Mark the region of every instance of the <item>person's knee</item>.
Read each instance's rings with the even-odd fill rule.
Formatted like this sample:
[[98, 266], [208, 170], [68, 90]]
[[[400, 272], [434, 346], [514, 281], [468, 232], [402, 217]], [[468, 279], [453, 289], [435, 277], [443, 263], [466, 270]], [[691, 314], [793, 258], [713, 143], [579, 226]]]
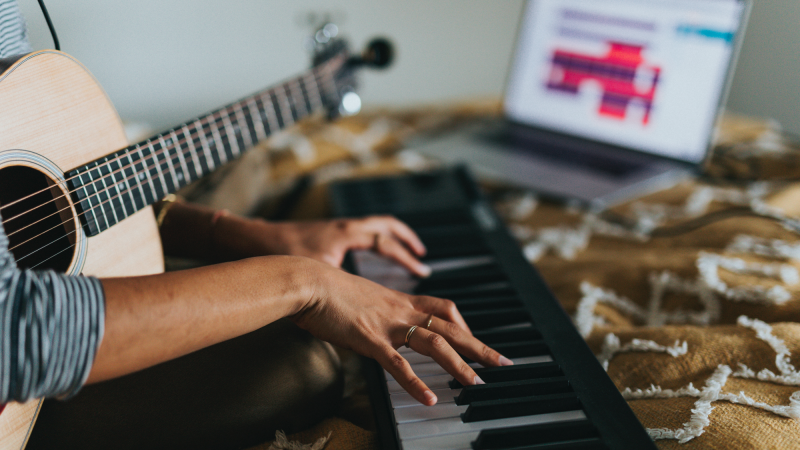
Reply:
[[66, 402], [48, 401], [44, 406], [30, 442], [30, 448], [50, 448], [54, 443], [60, 448], [124, 448], [191, 446], [204, 447], [242, 447], [272, 438], [276, 429], [292, 432], [303, 429], [336, 412], [343, 392], [343, 375], [338, 357], [329, 344], [319, 341], [287, 320], [282, 320], [251, 333], [131, 375], [86, 387], [74, 398]]

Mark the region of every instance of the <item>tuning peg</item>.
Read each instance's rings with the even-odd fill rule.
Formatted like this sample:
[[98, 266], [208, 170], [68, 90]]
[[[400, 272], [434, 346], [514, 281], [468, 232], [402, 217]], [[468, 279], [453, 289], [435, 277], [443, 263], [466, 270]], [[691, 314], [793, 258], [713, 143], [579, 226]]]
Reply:
[[385, 38], [375, 38], [368, 44], [366, 48], [359, 57], [353, 57], [348, 61], [349, 65], [355, 67], [363, 65], [367, 65], [379, 69], [384, 69], [390, 65], [394, 56], [393, 46], [389, 40]]

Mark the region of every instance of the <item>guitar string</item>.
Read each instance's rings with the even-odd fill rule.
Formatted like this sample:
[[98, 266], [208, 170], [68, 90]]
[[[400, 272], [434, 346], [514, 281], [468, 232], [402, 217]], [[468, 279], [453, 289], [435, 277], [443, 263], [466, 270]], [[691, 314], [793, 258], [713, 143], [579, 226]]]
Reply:
[[[83, 200], [88, 200], [101, 194], [118, 188], [115, 186], [121, 181], [128, 182], [140, 175], [150, 171], [153, 167], [158, 167], [159, 172], [161, 172], [161, 166], [165, 161], [173, 162], [177, 158], [180, 165], [180, 159], [192, 153], [190, 149], [182, 151], [179, 147], [187, 142], [190, 137], [193, 142], [196, 137], [200, 136], [203, 130], [194, 125], [195, 132], [190, 133], [188, 137], [183, 132], [183, 138], [178, 140], [172, 145], [164, 147], [141, 159], [129, 164], [121, 165], [121, 167], [107, 174], [101, 174], [101, 180], [106, 180], [110, 177], [113, 183], [112, 187], [100, 190]], [[112, 176], [131, 167], [141, 163], [148, 162], [148, 161], [156, 163], [150, 165], [143, 170], [136, 172], [122, 180], [116, 180]], [[45, 202], [3, 221], [4, 224], [21, 216], [52, 202], [62, 198], [87, 186], [84, 185], [53, 198]], [[241, 124], [239, 120], [231, 116], [231, 112], [235, 115], [235, 109], [242, 109], [239, 102], [237, 104], [206, 117], [206, 121], [213, 117], [219, 116], [219, 118], [214, 120], [215, 124], [217, 120], [224, 119], [221, 115], [224, 112], [228, 119], [235, 120], [237, 124]], [[37, 192], [28, 195], [9, 204], [0, 207], [0, 210], [52, 188], [52, 185]], [[70, 208], [66, 207], [49, 215], [10, 234], [9, 236], [58, 213]], [[208, 132], [202, 133], [202, 137], [216, 141], [213, 135], [214, 131], [211, 131], [212, 136], [209, 136]], [[106, 164], [118, 160], [129, 155], [128, 153], [103, 163]], [[331, 79], [318, 84], [324, 86], [336, 83]], [[63, 185], [65, 182], [85, 174], [83, 173], [57, 183]], [[167, 154], [163, 160], [159, 158], [162, 154]], [[207, 160], [207, 165], [213, 164], [213, 158], [209, 163]], [[175, 156], [172, 156], [172, 150], [176, 150]], [[203, 122], [199, 120], [194, 122]], [[224, 144], [222, 148], [224, 152]], [[266, 92], [265, 95], [271, 92]]]
[[[330, 73], [332, 69], [338, 69], [339, 67], [332, 63], [341, 63], [340, 57], [336, 57], [323, 64], [316, 67], [299, 77], [292, 79], [281, 85], [274, 87], [253, 95], [242, 101], [218, 111], [213, 114], [196, 121], [203, 122], [216, 115], [224, 111], [230, 119], [229, 109], [240, 105], [246, 101], [256, 98], [261, 100], [265, 96], [275, 94], [278, 88], [283, 87], [284, 91], [286, 85], [295, 84], [299, 85], [299, 79], [304, 78], [310, 74], [314, 73], [314, 80], [318, 93], [320, 83], [316, 82], [318, 78], [322, 79], [323, 87], [328, 87], [332, 84], [335, 92], [336, 85], [335, 81]], [[0, 210], [5, 208], [47, 189], [43, 189], [6, 205], [0, 206]], [[269, 101], [276, 115], [277, 114], [274, 104], [271, 99]], [[121, 158], [122, 154], [116, 158], [108, 162], [114, 161]], [[80, 175], [76, 175], [64, 181], [73, 179]], [[324, 80], [325, 75], [329, 77], [329, 80]]]
[[[283, 94], [287, 99], [291, 98], [297, 104], [297, 100], [285, 88], [290, 85], [296, 85], [300, 87], [300, 79], [313, 73], [317, 87], [317, 91], [322, 94], [319, 90], [320, 86], [324, 89], [336, 88], [336, 82], [332, 76], [331, 70], [340, 68], [332, 64], [335, 62], [341, 62], [337, 59], [333, 59], [324, 65], [314, 69], [303, 75], [290, 80], [282, 85], [274, 87], [253, 95], [243, 100], [225, 108], [217, 111], [201, 119], [195, 120], [193, 123], [195, 130], [198, 134], [193, 133], [188, 137], [195, 138], [203, 130], [199, 129], [196, 123], [210, 125], [209, 119], [214, 118], [214, 124], [219, 120], [223, 119], [222, 114], [224, 113], [227, 118], [239, 121], [231, 116], [231, 113], [235, 114], [236, 109], [243, 109], [242, 104], [246, 103], [250, 100], [261, 101], [264, 103], [264, 98], [273, 96], [278, 97], [277, 90], [282, 87], [285, 93]], [[173, 145], [168, 147], [163, 147], [147, 157], [134, 163], [124, 165], [120, 164], [121, 167], [103, 176], [107, 177], [138, 163], [155, 157], [166, 151], [167, 152], [177, 147]], [[5, 205], [0, 206], [0, 211], [17, 203], [52, 188], [51, 186], [28, 195]], [[63, 197], [62, 195], [21, 213], [11, 218], [3, 220], [4, 224], [39, 207]], [[85, 174], [85, 172], [55, 183], [62, 185], [71, 180]], [[103, 163], [106, 164], [117, 161], [127, 156], [127, 152]], [[275, 104], [269, 97], [269, 102], [276, 115]], [[184, 135], [183, 139], [179, 140], [176, 144], [185, 143], [188, 136]], [[81, 187], [66, 193], [71, 193], [83, 188]], [[188, 152], [181, 152], [180, 155], [186, 156]], [[204, 137], [208, 138], [208, 134], [203, 134]], [[158, 134], [159, 138], [164, 134]]]
[[[109, 192], [113, 188], [117, 189], [117, 195], [111, 196], [109, 194], [109, 198], [103, 201], [81, 213], [77, 215], [73, 218], [68, 219], [53, 227], [17, 245], [9, 249], [12, 250], [27, 242], [28, 242], [44, 234], [53, 229], [72, 221], [76, 218], [78, 218], [86, 214], [91, 211], [92, 212], [96, 212], [97, 208], [109, 202], [122, 196], [123, 194], [131, 192], [135, 188], [129, 183], [129, 187], [125, 190], [121, 192], [116, 186], [97, 191], [96, 193], [91, 196], [86, 198], [86, 201], [93, 197], [98, 197], [102, 193]], [[77, 231], [77, 229], [56, 239], [56, 240], [42, 246], [18, 259], [17, 261], [21, 261], [22, 259], [26, 258], [31, 255], [61, 239]], [[77, 242], [73, 244], [42, 261], [31, 268], [37, 267], [39, 265], [73, 247], [77, 244]], [[168, 151], [165, 160], [166, 162], [168, 157], [170, 161], [175, 161], [175, 158], [188, 153], [179, 151], [174, 158]], [[153, 154], [149, 159], [155, 159], [159, 166], [163, 165], [162, 161], [156, 158], [157, 154]], [[34, 224], [30, 224], [8, 235], [10, 236]], [[323, 84], [327, 84], [334, 83], [335, 87], [335, 81], [331, 78], [330, 80], [326, 81], [323, 80]], [[161, 150], [170, 150], [175, 147], [168, 147]], [[105, 218], [105, 214], [101, 208], [100, 212]], [[225, 112], [229, 119], [231, 118], [229, 113]], [[131, 177], [127, 177], [125, 181], [129, 181]], [[155, 166], [150, 165], [152, 166], [148, 166], [148, 170]], [[59, 211], [61, 211], [70, 208], [69, 206]], [[44, 219], [40, 219], [40, 220], [33, 223], [35, 224]], [[40, 205], [39, 204], [35, 209], [44, 205]], [[54, 213], [47, 217], [49, 217], [58, 213]], [[160, 154], [164, 152], [160, 151], [157, 153]], [[112, 203], [112, 208], [116, 209]], [[122, 204], [123, 210], [124, 212], [124, 204]], [[63, 195], [57, 198], [65, 197]], [[107, 177], [112, 173], [104, 176]], [[227, 111], [228, 107], [224, 110]], [[125, 167], [130, 167], [129, 165]], [[288, 94], [288, 92], [285, 93]], [[194, 134], [191, 135], [194, 136]], [[326, 74], [329, 75], [331, 74]], [[238, 124], [238, 119], [237, 122]], [[115, 171], [116, 172], [119, 170]]]
[[[171, 162], [176, 160], [174, 159], [184, 157], [187, 155], [191, 155], [192, 151], [189, 149], [182, 151], [178, 147], [187, 142], [187, 138], [184, 132], [184, 138], [176, 141], [176, 145], [165, 147], [141, 159], [124, 166], [105, 175], [101, 174], [100, 181], [104, 181], [110, 177], [113, 182], [111, 187], [107, 187], [101, 190], [96, 191], [92, 196], [88, 196], [85, 200], [89, 200], [95, 196], [113, 189], [118, 189], [116, 186], [119, 181], [130, 182], [133, 178], [135, 181], [137, 177], [150, 171], [157, 166], [159, 172], [162, 172], [161, 166], [169, 160]], [[113, 175], [134, 165], [134, 170], [136, 164], [148, 162], [148, 160], [154, 163], [145, 168], [143, 163], [143, 171], [136, 172], [122, 180], [115, 180]], [[3, 220], [4, 224], [8, 222], [47, 204], [64, 197], [67, 195], [77, 191], [86, 187], [86, 185], [84, 185], [66, 193], [51, 199], [28, 210], [10, 218]], [[12, 233], [8, 234], [9, 237], [14, 234], [24, 229], [50, 217], [71, 208], [68, 206], [36, 221]], [[204, 130], [199, 129], [195, 124], [195, 130], [199, 133], [191, 133], [189, 136], [193, 142], [195, 137], [200, 136], [199, 132]], [[211, 131], [212, 137], [207, 133], [202, 133], [203, 137], [216, 141], [216, 139], [213, 135], [215, 131]], [[52, 186], [41, 190], [36, 193], [28, 195], [27, 198], [52, 188]], [[213, 157], [210, 161], [206, 158], [206, 164], [210, 166], [213, 162]], [[166, 153], [166, 156], [162, 161], [159, 157]], [[174, 157], [172, 155], [172, 150], [177, 150]], [[226, 113], [229, 119], [232, 119], [231, 115]], [[216, 116], [219, 112], [212, 115], [212, 116]], [[224, 144], [222, 148], [224, 152]], [[239, 123], [237, 118], [237, 123]], [[195, 122], [200, 122], [199, 120]], [[180, 160], [178, 162], [180, 165]], [[97, 183], [93, 180], [94, 183]]]
[[[231, 106], [213, 113], [205, 118], [196, 120], [193, 125], [197, 133], [192, 132], [189, 136], [193, 141], [195, 137], [199, 136], [203, 130], [198, 128], [198, 124], [203, 124], [204, 122], [208, 125], [210, 125], [209, 119], [210, 120], [214, 118], [214, 125], [219, 120], [224, 120], [222, 116], [223, 113], [230, 119], [236, 120], [237, 124], [239, 123], [238, 119], [234, 119], [231, 115], [237, 108], [242, 109], [241, 104], [244, 102], [240, 102]], [[169, 153], [171, 150], [176, 149], [175, 144], [167, 147], [163, 147], [147, 157], [130, 164], [120, 165], [121, 167], [107, 174], [101, 176], [106, 178], [117, 173], [146, 160], [156, 158], [165, 152]], [[323, 90], [331, 87], [332, 86], [335, 90], [336, 84], [330, 73], [323, 73], [321, 83], [317, 83], [318, 87], [322, 86]], [[46, 202], [3, 221], [3, 223], [6, 223], [38, 208], [65, 196], [66, 195], [61, 195]], [[272, 96], [273, 94], [277, 97], [276, 91], [277, 87], [250, 97], [247, 100], [257, 99], [255, 101], [262, 100], [262, 103], [266, 103], [263, 100], [265, 96]], [[8, 204], [0, 206], [0, 210], [10, 206], [52, 188], [51, 186], [35, 192]], [[85, 172], [62, 181], [58, 181], [57, 184], [62, 185], [75, 178], [85, 174]], [[104, 163], [107, 164], [128, 156], [128, 152]], [[181, 156], [185, 156], [191, 152], [177, 150], [180, 152], [175, 154]], [[178, 140], [177, 144], [185, 144], [187, 138], [185, 133], [183, 139]], [[83, 188], [83, 186], [67, 192], [67, 194], [74, 192]], [[275, 106], [270, 97], [269, 103], [275, 111]], [[203, 137], [209, 139], [208, 133], [203, 133]], [[211, 131], [212, 134], [211, 139], [217, 140], [213, 138], [214, 131]], [[326, 80], [323, 78], [327, 75], [330, 79]], [[272, 113], [277, 115], [277, 110]], [[163, 134], [158, 136], [163, 137]], [[219, 129], [217, 128], [217, 133]]]

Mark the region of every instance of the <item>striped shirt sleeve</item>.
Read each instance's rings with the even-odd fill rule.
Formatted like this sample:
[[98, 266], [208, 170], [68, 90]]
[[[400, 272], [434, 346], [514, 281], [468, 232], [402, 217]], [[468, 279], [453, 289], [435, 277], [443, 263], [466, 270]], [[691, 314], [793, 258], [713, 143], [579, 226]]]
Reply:
[[105, 298], [100, 281], [96, 278], [64, 275], [51, 271], [20, 270], [8, 249], [8, 239], [0, 222], [0, 404], [12, 401], [20, 402], [39, 397], [68, 397], [76, 394], [87, 378], [103, 335], [105, 315]]

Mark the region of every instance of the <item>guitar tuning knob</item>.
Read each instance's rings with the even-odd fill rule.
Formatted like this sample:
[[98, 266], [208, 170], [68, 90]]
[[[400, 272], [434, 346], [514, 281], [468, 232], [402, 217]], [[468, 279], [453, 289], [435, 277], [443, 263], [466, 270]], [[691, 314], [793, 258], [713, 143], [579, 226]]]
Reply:
[[354, 57], [349, 60], [349, 64], [354, 67], [365, 65], [379, 69], [385, 69], [390, 65], [394, 57], [394, 51], [393, 46], [388, 39], [380, 37], [370, 41], [366, 48], [359, 57]]

